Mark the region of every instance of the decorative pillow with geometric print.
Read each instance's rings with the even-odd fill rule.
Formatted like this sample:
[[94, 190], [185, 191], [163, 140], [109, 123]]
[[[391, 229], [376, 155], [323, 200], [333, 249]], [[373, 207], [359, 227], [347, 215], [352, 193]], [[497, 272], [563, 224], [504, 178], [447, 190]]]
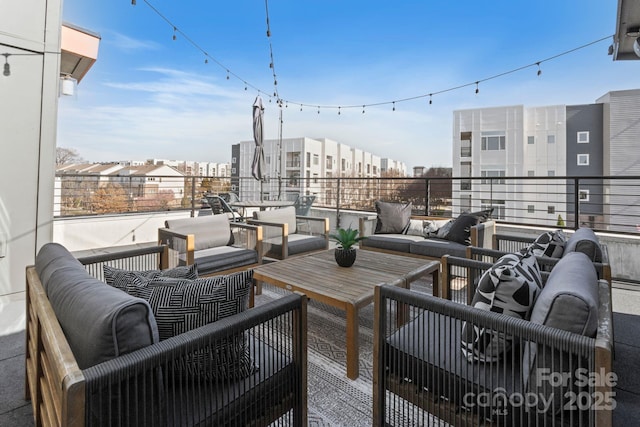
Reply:
[[106, 265], [103, 266], [103, 270], [105, 281], [108, 285], [121, 289], [125, 288], [132, 283], [145, 279], [151, 279], [159, 277], [180, 278], [189, 279], [193, 280], [198, 278], [197, 264], [189, 266], [179, 266], [174, 268], [162, 270], [130, 270], [122, 269]]
[[[227, 275], [215, 276], [193, 280], [163, 277], [156, 277], [149, 279], [137, 279], [125, 286], [124, 291], [131, 295], [148, 301], [153, 311], [161, 341], [243, 311], [247, 308], [253, 275], [252, 269]], [[219, 343], [213, 348], [192, 353], [181, 367], [190, 374], [218, 379], [229, 378], [243, 378], [255, 372], [256, 368], [251, 359], [245, 335], [241, 333], [233, 335]]]
[[528, 248], [532, 250], [535, 256], [540, 256], [557, 258], [561, 258], [563, 254], [565, 244], [567, 240], [566, 236], [562, 230], [555, 230], [546, 232], [537, 237], [535, 241]]
[[[542, 288], [542, 283], [539, 267], [535, 256], [530, 250], [523, 254], [518, 253], [504, 255], [490, 268], [481, 276], [471, 305], [482, 310], [490, 311], [528, 320], [532, 307], [539, 292]], [[511, 336], [464, 323], [462, 333], [462, 351], [468, 361], [475, 361], [492, 362], [500, 360], [504, 354], [511, 349]]]

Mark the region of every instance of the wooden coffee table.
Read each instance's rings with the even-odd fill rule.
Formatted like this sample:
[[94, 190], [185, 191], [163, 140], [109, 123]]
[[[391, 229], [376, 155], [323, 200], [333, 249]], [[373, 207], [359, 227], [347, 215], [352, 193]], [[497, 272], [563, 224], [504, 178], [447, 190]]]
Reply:
[[356, 262], [352, 267], [346, 268], [337, 265], [334, 258], [334, 250], [329, 250], [295, 257], [259, 266], [254, 268], [254, 281], [262, 281], [292, 291], [302, 292], [309, 298], [346, 311], [347, 377], [355, 380], [359, 375], [359, 347], [358, 310], [372, 303], [374, 296], [374, 288], [379, 285], [388, 284], [408, 288], [411, 282], [426, 274], [432, 274], [434, 287], [438, 287], [439, 262], [417, 258], [370, 251], [358, 250]]

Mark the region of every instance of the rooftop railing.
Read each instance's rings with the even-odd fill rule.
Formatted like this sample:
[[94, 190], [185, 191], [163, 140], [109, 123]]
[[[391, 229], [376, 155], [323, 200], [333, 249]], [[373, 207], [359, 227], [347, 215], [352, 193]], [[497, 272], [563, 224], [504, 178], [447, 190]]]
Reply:
[[635, 235], [640, 234], [640, 177], [488, 177], [386, 177], [382, 178], [354, 177], [303, 177], [270, 179], [260, 182], [251, 177], [233, 178], [190, 176], [125, 176], [113, 177], [77, 174], [61, 174], [56, 176], [54, 216], [60, 217], [182, 210], [191, 210], [193, 215], [201, 208], [205, 194], [235, 194], [242, 200], [286, 200], [295, 195], [316, 195], [314, 207], [334, 210], [338, 213], [345, 210], [375, 211], [374, 200], [412, 202], [414, 215], [452, 217], [464, 211], [494, 208], [493, 215], [500, 223], [508, 224], [575, 229], [581, 226], [590, 226], [593, 230]]

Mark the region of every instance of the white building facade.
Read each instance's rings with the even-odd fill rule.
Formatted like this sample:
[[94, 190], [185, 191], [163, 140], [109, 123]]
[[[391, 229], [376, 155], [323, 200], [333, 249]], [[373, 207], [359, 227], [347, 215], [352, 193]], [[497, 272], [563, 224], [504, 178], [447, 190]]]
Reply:
[[285, 193], [297, 193], [301, 195], [315, 195], [318, 202], [324, 204], [331, 204], [335, 202], [339, 190], [333, 178], [342, 177], [354, 178], [381, 177], [383, 163], [393, 165], [400, 170], [406, 171], [406, 166], [400, 162], [381, 158], [372, 153], [325, 138], [318, 139], [306, 137], [264, 140], [265, 171], [266, 181], [261, 183], [251, 178], [251, 170], [255, 148], [255, 141], [243, 141], [232, 147], [232, 191], [237, 192], [242, 199], [249, 199], [268, 198], [274, 199]]

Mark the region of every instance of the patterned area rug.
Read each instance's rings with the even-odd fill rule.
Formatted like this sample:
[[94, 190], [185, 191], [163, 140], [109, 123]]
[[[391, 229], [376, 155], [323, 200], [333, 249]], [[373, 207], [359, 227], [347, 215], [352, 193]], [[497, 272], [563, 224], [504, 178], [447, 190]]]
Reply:
[[[368, 427], [372, 425], [372, 402], [373, 354], [373, 303], [359, 311], [360, 354], [359, 377], [355, 380], [348, 379], [346, 375], [346, 317], [345, 312], [322, 303], [310, 300], [308, 304], [308, 426], [331, 426]], [[288, 292], [264, 283], [262, 295], [256, 296], [256, 305], [277, 299]], [[431, 285], [430, 281], [417, 281], [412, 284], [412, 289], [431, 294]]]

